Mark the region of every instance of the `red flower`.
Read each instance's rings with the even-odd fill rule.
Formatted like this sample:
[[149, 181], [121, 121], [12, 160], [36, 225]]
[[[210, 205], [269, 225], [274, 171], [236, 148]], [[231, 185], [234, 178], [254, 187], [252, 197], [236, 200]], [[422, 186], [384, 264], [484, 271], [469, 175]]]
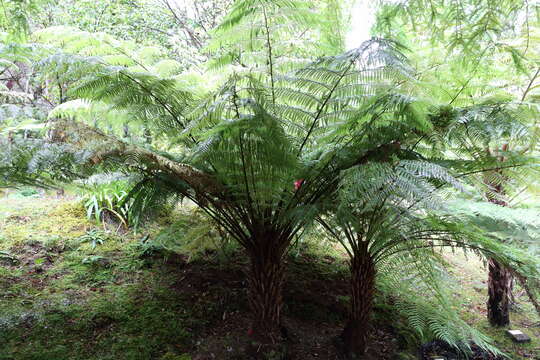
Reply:
[[294, 182], [294, 186], [296, 191], [300, 189], [304, 182], [304, 179], [299, 179]]
[[248, 337], [249, 336], [253, 335], [253, 329], [251, 328], [249, 328], [247, 332]]

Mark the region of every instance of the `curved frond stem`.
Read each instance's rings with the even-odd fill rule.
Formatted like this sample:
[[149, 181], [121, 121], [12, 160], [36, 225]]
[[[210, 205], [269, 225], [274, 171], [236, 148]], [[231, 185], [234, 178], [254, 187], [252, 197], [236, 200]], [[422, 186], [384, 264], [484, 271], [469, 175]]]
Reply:
[[272, 46], [270, 36], [270, 28], [266, 9], [264, 5], [261, 0], [262, 11], [264, 19], [264, 23], [266, 35], [266, 39], [268, 55], [267, 54], [269, 69], [269, 74], [271, 83], [272, 103], [275, 104], [276, 97], [275, 96], [275, 91], [274, 68], [274, 61], [272, 51]]
[[[417, 246], [413, 246], [397, 250], [390, 253], [379, 253], [374, 261], [378, 262], [390, 257], [399, 253], [406, 252], [412, 251], [410, 250], [431, 248], [440, 247], [440, 248], [457, 247], [474, 250], [478, 251], [485, 254], [489, 254], [489, 256], [496, 256], [497, 252], [474, 245], [469, 244], [465, 242], [453, 241], [445, 240], [446, 244], [421, 245]], [[426, 240], [433, 240], [430, 238], [426, 238]]]
[[313, 132], [322, 114], [324, 109], [331, 99], [335, 91], [339, 85], [341, 81], [349, 71], [353, 65], [355, 60], [359, 55], [356, 55], [356, 57], [348, 61], [350, 61], [347, 67], [343, 70], [322, 102], [309, 128], [307, 133], [302, 142], [297, 153], [297, 158], [301, 154], [303, 149]]
[[338, 233], [334, 231], [330, 225], [320, 217], [318, 217], [317, 220], [330, 235], [336, 240], [340, 243], [347, 253], [350, 259], [351, 257], [352, 259], [354, 250], [353, 249], [353, 253], [348, 247], [352, 245], [350, 241], [344, 241], [340, 235]]
[[[180, 119], [176, 113], [168, 106], [166, 102], [156, 95], [148, 88], [135, 78], [131, 76], [126, 72], [121, 72], [121, 74], [130, 80], [138, 86], [151, 97], [157, 102], [168, 112], [178, 125], [183, 129], [185, 129], [185, 125]], [[195, 144], [198, 142], [190, 135], [190, 137]]]
[[531, 78], [527, 86], [522, 95], [520, 102], [522, 103], [524, 102], [534, 83], [534, 82], [536, 79], [540, 74], [540, 67], [538, 67], [536, 71], [532, 77]]

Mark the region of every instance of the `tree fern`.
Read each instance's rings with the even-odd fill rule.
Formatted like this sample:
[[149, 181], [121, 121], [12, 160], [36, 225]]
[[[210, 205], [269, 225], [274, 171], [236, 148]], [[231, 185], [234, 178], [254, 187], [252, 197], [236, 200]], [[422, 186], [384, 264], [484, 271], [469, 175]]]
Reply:
[[[448, 184], [460, 192], [464, 187], [446, 169], [425, 159], [421, 161], [398, 160], [401, 154], [395, 153], [393, 157], [355, 166], [343, 172], [338, 199], [334, 203], [333, 217], [320, 216], [319, 221], [327, 231], [343, 245], [349, 255], [352, 278], [352, 296], [351, 317], [341, 336], [349, 352], [353, 354], [361, 354], [365, 349], [371, 307], [379, 271], [393, 275], [385, 281], [392, 280], [397, 283], [404, 282], [399, 273], [388, 269], [393, 261], [398, 261], [400, 268], [410, 264], [422, 276], [434, 299], [438, 299], [445, 305], [436, 279], [438, 256], [436, 249], [445, 247], [470, 249], [486, 259], [494, 258], [518, 272], [537, 278], [539, 274], [536, 261], [522, 252], [512, 250], [498, 241], [490, 239], [457, 215], [449, 212], [444, 213], [446, 194], [439, 189]], [[465, 333], [456, 330], [454, 319], [458, 319], [455, 313], [449, 318], [451, 311], [438, 318], [432, 314], [429, 321], [416, 316], [418, 310], [411, 308], [402, 308], [403, 313], [410, 315], [409, 321], [422, 337], [426, 331], [435, 337], [466, 350], [469, 344], [461, 341]], [[493, 350], [486, 337], [469, 329], [467, 337], [478, 341], [477, 345]]]

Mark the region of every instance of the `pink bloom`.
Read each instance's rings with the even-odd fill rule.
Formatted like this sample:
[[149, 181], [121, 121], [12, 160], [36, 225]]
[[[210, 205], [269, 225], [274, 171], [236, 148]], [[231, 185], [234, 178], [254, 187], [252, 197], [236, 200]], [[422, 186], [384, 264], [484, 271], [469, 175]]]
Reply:
[[299, 179], [294, 182], [294, 186], [296, 191], [300, 189], [304, 182], [304, 179]]

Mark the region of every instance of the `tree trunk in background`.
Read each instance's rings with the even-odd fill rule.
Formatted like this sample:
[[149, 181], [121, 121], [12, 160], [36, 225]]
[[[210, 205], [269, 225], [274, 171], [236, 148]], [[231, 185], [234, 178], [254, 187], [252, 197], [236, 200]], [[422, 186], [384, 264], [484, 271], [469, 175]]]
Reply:
[[370, 329], [370, 320], [372, 311], [375, 287], [375, 283], [376, 271], [375, 266], [366, 249], [363, 249], [351, 259], [351, 311], [349, 320], [344, 329], [341, 336], [344, 343], [347, 356], [351, 359], [361, 359], [367, 350], [368, 340]]
[[248, 334], [253, 345], [249, 351], [251, 356], [265, 358], [265, 353], [273, 352], [277, 355], [281, 355], [284, 337], [282, 333], [281, 314], [283, 303], [282, 291], [285, 272], [283, 260], [283, 252], [277, 249], [279, 242], [274, 239], [269, 238], [258, 240], [256, 248], [248, 249], [251, 262], [248, 277], [249, 292], [248, 296], [253, 318], [252, 324]]
[[511, 273], [502, 265], [493, 259], [489, 259], [489, 266], [488, 291], [489, 297], [487, 305], [489, 322], [494, 326], [506, 326], [510, 324], [509, 313], [509, 304], [511, 287], [510, 286], [512, 279]]
[[[510, 324], [509, 313], [509, 308], [511, 297], [513, 277], [510, 271], [493, 259], [489, 259], [488, 268], [488, 291], [487, 314], [489, 322], [493, 326], [506, 326]], [[501, 184], [491, 184], [490, 186], [494, 194], [487, 193], [488, 202], [505, 207], [509, 205], [503, 198], [505, 192]], [[501, 150], [508, 151], [508, 144], [504, 144]], [[505, 158], [501, 156], [499, 161], [504, 162]]]

